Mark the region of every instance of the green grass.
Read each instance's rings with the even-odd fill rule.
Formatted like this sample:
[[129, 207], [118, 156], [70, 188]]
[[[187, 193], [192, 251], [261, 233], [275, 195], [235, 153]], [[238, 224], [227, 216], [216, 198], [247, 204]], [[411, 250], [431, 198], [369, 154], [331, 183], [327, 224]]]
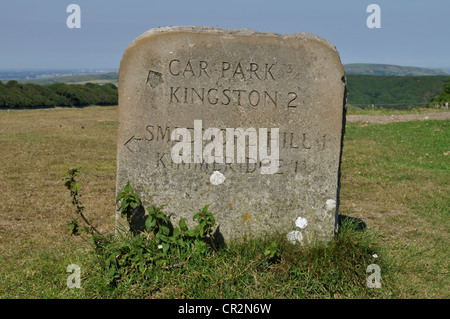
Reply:
[[375, 296], [380, 296], [388, 290], [387, 285], [384, 291], [372, 291], [367, 289], [365, 281], [366, 275], [365, 271], [368, 264], [372, 263], [374, 248], [370, 247], [363, 234], [356, 234], [356, 231], [345, 225], [341, 234], [338, 238], [327, 246], [319, 247], [312, 249], [299, 248], [290, 244], [282, 237], [276, 239], [281, 248], [281, 262], [270, 264], [264, 254], [264, 250], [273, 238], [264, 240], [260, 239], [245, 240], [241, 243], [232, 245], [202, 260], [192, 260], [185, 269], [181, 269], [163, 286], [156, 296], [166, 298], [301, 298], [353, 298]]
[[[153, 269], [153, 280], [146, 284], [126, 275], [115, 287], [110, 285], [104, 275], [101, 264], [89, 245], [79, 238], [69, 236], [66, 224], [72, 219], [74, 210], [61, 179], [68, 168], [81, 166], [82, 199], [88, 215], [103, 233], [112, 233], [115, 219], [115, 166], [117, 126], [117, 107], [90, 107], [82, 109], [0, 111], [0, 148], [9, 151], [0, 153], [0, 186], [3, 192], [0, 208], [0, 298], [443, 298], [450, 298], [448, 281], [450, 182], [449, 159], [450, 121], [423, 121], [380, 124], [348, 123], [344, 141], [340, 214], [363, 220], [367, 227], [363, 231], [355, 229], [351, 224], [344, 224], [339, 235], [327, 245], [310, 249], [291, 245], [283, 234], [260, 238], [250, 238], [209, 253], [203, 258], [192, 257], [183, 267], [169, 269]], [[366, 267], [373, 263], [381, 267], [382, 289], [368, 289]], [[66, 267], [74, 263], [81, 267], [81, 289], [68, 289]], [[282, 256], [278, 262], [269, 262], [263, 251], [273, 240], [277, 241]]]
[[[356, 230], [351, 223], [345, 223], [341, 228], [341, 234], [328, 245], [307, 249], [292, 245], [285, 240], [283, 236], [275, 236], [264, 239], [249, 239], [228, 246], [201, 258], [192, 258], [182, 267], [166, 270], [161, 268], [153, 270], [151, 281], [133, 277], [125, 277], [114, 286], [105, 279], [103, 271], [93, 253], [86, 250], [76, 252], [76, 249], [63, 252], [36, 252], [33, 260], [28, 260], [23, 264], [27, 269], [24, 276], [18, 276], [21, 272], [7, 267], [8, 277], [3, 277], [2, 297], [13, 298], [187, 298], [211, 299], [222, 298], [266, 299], [289, 298], [356, 298], [389, 297], [393, 293], [389, 290], [389, 265], [381, 260], [375, 260], [372, 255], [381, 251], [378, 247], [371, 247], [372, 240], [369, 233]], [[366, 285], [366, 269], [368, 265], [375, 262], [383, 268], [382, 279], [383, 289], [368, 289]], [[66, 279], [69, 274], [65, 272], [66, 267], [73, 262], [81, 267], [81, 289], [70, 289], [66, 287]], [[264, 253], [264, 249], [275, 239], [281, 246], [281, 262], [270, 263]]]
[[361, 218], [368, 222], [369, 227], [378, 231], [383, 236], [388, 252], [397, 268], [396, 272], [399, 277], [396, 284], [401, 297], [443, 298], [448, 296], [448, 275], [450, 251], [448, 247], [450, 194], [449, 189], [450, 174], [449, 161], [450, 121], [413, 121], [409, 122], [365, 126], [357, 123], [349, 123], [346, 130], [343, 170], [343, 188], [341, 193], [343, 206], [351, 215]]

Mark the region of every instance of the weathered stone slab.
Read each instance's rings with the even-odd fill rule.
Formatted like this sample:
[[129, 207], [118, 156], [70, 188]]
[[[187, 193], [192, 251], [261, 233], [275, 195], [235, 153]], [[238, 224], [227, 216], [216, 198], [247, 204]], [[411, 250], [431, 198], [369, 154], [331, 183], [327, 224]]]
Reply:
[[[117, 172], [117, 191], [121, 190], [129, 180], [145, 205], [165, 205], [165, 211], [177, 225], [180, 216], [191, 222], [193, 214], [207, 204], [216, 218], [220, 233], [227, 239], [276, 231], [288, 233], [288, 238], [293, 242], [307, 243], [332, 239], [337, 218], [340, 159], [345, 117], [345, 84], [344, 71], [338, 53], [332, 44], [312, 34], [302, 33], [286, 35], [253, 32], [249, 30], [225, 30], [206, 27], [171, 27], [153, 29], [138, 37], [127, 49], [121, 62], [119, 76], [119, 122]], [[246, 133], [251, 136], [245, 144], [232, 134]]]

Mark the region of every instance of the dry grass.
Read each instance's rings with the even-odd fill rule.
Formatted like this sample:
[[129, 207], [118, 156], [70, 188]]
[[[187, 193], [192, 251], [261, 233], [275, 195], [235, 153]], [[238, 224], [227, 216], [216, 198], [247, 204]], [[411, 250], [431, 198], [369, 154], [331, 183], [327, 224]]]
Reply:
[[85, 173], [81, 178], [83, 185], [83, 201], [89, 214], [103, 232], [111, 232], [114, 224], [115, 202], [115, 169], [116, 161], [117, 107], [91, 107], [83, 109], [67, 108], [0, 111], [0, 188], [2, 192], [0, 203], [0, 263], [6, 272], [31, 263], [36, 256], [47, 251], [61, 252], [79, 249], [67, 235], [66, 224], [74, 217], [67, 190], [63, 187], [61, 179], [63, 175], [69, 168], [80, 166]]

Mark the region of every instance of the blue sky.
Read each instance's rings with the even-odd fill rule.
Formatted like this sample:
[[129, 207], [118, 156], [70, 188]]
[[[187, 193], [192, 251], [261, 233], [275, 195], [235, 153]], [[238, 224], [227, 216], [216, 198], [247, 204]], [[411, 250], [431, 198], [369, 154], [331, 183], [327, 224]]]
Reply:
[[[109, 0], [33, 0], [2, 0], [0, 7], [0, 69], [57, 68], [118, 68], [123, 53], [128, 45], [138, 36], [149, 29], [164, 26], [187, 25], [198, 25], [218, 27], [228, 29], [247, 28], [255, 30], [282, 33], [310, 32], [329, 40], [337, 47], [343, 63], [380, 63], [450, 69], [450, 17], [450, 0], [317, 0], [313, 1], [293, 0], [228, 0], [224, 1], [206, 0], [129, 0], [125, 1]], [[70, 13], [65, 12], [70, 3], [78, 4], [81, 9], [81, 29], [69, 29], [65, 23]], [[381, 29], [368, 29], [366, 19], [371, 14], [366, 12], [367, 6], [373, 3], [381, 7]]]

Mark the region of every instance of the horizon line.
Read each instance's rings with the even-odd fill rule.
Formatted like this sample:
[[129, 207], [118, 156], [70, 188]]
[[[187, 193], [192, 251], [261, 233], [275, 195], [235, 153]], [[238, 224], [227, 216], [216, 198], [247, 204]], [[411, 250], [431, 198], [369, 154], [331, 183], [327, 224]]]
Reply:
[[[89, 71], [96, 71], [105, 70], [109, 71], [113, 70], [117, 71], [120, 69], [116, 67], [19, 67], [15, 68], [7, 67], [6, 68], [0, 67], [0, 71], [80, 71], [84, 70]], [[365, 62], [353, 62], [351, 63], [343, 63], [342, 66], [351, 65], [382, 65], [402, 67], [422, 68], [429, 69], [435, 69], [440, 70], [438, 69], [450, 70], [450, 65], [444, 66], [434, 66], [430, 67], [426, 66], [406, 65], [394, 64], [387, 63]]]

